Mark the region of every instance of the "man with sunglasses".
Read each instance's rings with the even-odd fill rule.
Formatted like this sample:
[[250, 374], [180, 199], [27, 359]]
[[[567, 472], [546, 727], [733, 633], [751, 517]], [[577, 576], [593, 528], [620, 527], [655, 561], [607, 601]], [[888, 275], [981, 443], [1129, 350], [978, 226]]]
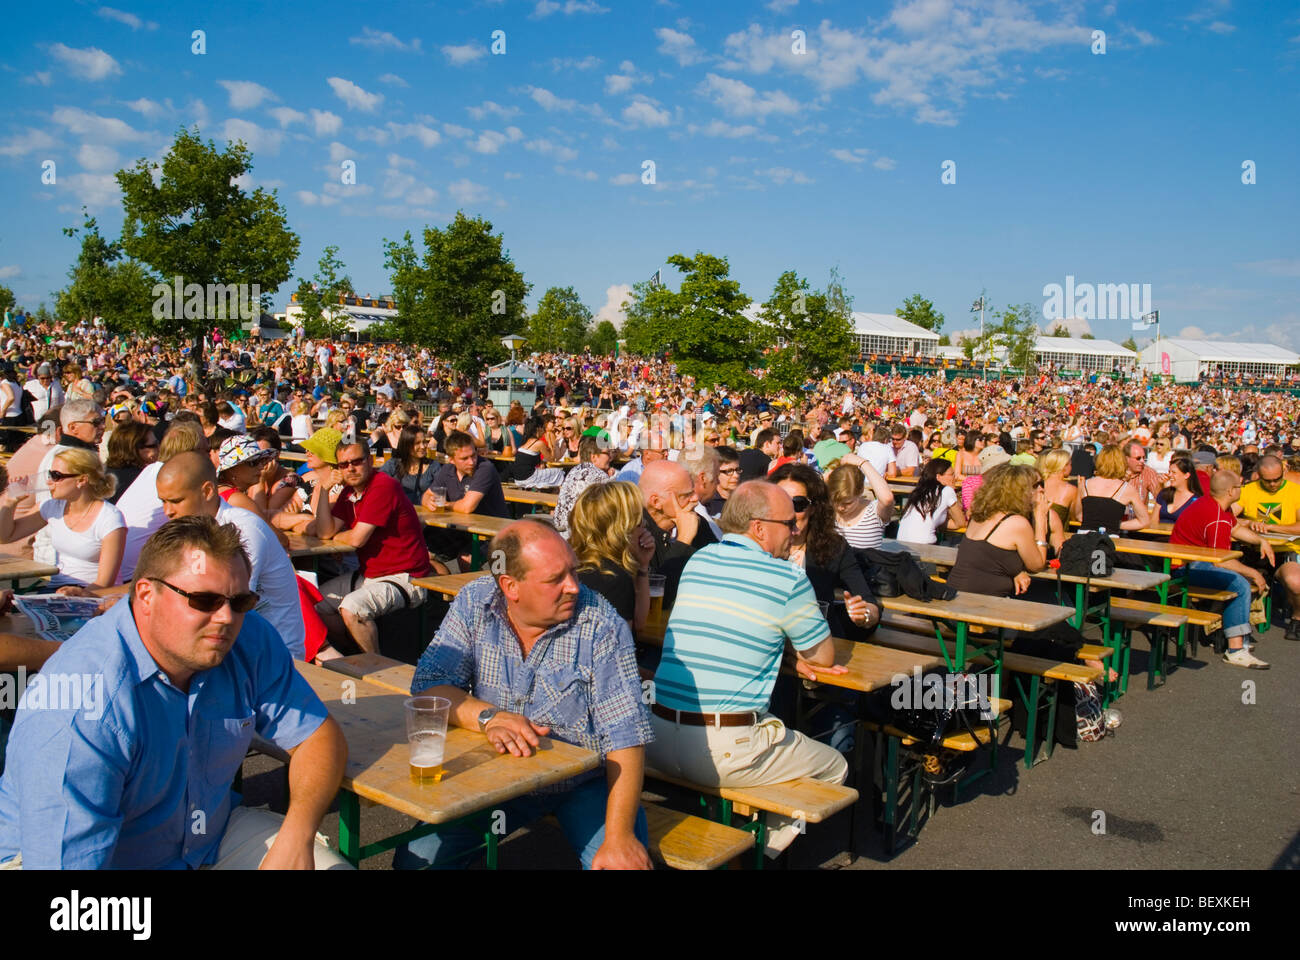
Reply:
[[[793, 647], [798, 674], [813, 680], [820, 673], [844, 673], [845, 667], [834, 667], [834, 646], [804, 568], [787, 562], [796, 519], [793, 501], [784, 488], [762, 481], [743, 483], [729, 500], [720, 520], [724, 538], [696, 552], [685, 565], [678, 597], [667, 624], [662, 657], [654, 678], [655, 697], [651, 709], [655, 740], [646, 747], [649, 766], [670, 776], [712, 786], [757, 786], [807, 777], [834, 783], [843, 783], [849, 767], [841, 753], [788, 728], [767, 709], [788, 643]], [[796, 822], [779, 819], [768, 824], [767, 853], [773, 857], [786, 848], [799, 832]]]
[[59, 407], [64, 401], [64, 392], [62, 387], [53, 376], [52, 368], [48, 362], [43, 362], [37, 367], [36, 376], [25, 384], [24, 388], [32, 397], [32, 418], [37, 421], [51, 408]]
[[[258, 597], [248, 590], [249, 565], [236, 528], [205, 517], [186, 517], [168, 523], [146, 544], [128, 597], [88, 623], [47, 661], [43, 671], [52, 676], [95, 676], [101, 681], [95, 701], [42, 710], [24, 697], [9, 744], [5, 776], [0, 782], [0, 869], [224, 869], [348, 868], [315, 834], [341, 783], [348, 750], [341, 730], [290, 661], [289, 654], [269, 623], [252, 611]], [[289, 753], [290, 800], [285, 816], [234, 805], [230, 785], [255, 734]]]
[[412, 578], [428, 576], [431, 570], [421, 521], [396, 478], [374, 470], [368, 447], [363, 443], [343, 443], [336, 449], [337, 465], [346, 489], [331, 506], [326, 483], [318, 483], [311, 499], [314, 518], [305, 529], [306, 535], [338, 540], [355, 548], [361, 569], [334, 578], [319, 586], [323, 599], [316, 608], [333, 637], [348, 637], [365, 653], [379, 653], [378, 619], [391, 612], [424, 604], [428, 591], [411, 583]]
[[[1268, 455], [1261, 458], [1257, 465], [1257, 480], [1243, 485], [1240, 500], [1232, 508], [1253, 532], [1265, 535], [1300, 535], [1300, 486], [1286, 479], [1284, 463], [1280, 458]], [[1300, 563], [1296, 562], [1296, 545], [1292, 543], [1275, 548], [1280, 558], [1290, 562], [1278, 563], [1275, 574], [1287, 587], [1291, 608], [1291, 615], [1285, 636], [1289, 641], [1300, 641]]]

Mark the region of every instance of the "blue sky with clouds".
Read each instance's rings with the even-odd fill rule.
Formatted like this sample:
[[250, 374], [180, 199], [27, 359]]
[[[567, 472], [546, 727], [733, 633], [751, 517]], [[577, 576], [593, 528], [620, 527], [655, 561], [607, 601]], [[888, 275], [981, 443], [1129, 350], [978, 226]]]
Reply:
[[[704, 5], [648, 0], [469, 0], [463, 3], [246, 2], [183, 4], [115, 0], [116, 6], [67, 1], [8, 8], [0, 140], [0, 279], [31, 306], [62, 285], [77, 244], [61, 235], [87, 204], [114, 236], [122, 220], [113, 172], [140, 157], [161, 157], [178, 126], [197, 124], [208, 139], [244, 139], [256, 154], [252, 183], [276, 188], [303, 243], [294, 276], [311, 274], [325, 244], [335, 243], [361, 293], [387, 291], [381, 241], [449, 221], [458, 209], [491, 219], [538, 298], [551, 285], [574, 285], [592, 309], [611, 318], [631, 283], [649, 277], [672, 253], [702, 250], [726, 256], [746, 293], [764, 300], [780, 271], [794, 269], [820, 287], [837, 264], [860, 311], [888, 312], [919, 291], [947, 315], [946, 331], [970, 327], [969, 303], [986, 287], [993, 303], [1042, 302], [1050, 283], [1149, 283], [1165, 331], [1300, 345], [1300, 135], [1300, 7], [1293, 3], [974, 0], [712, 2]], [[1091, 332], [1120, 341], [1131, 332], [1128, 320], [1094, 319]], [[192, 54], [192, 31], [205, 30], [206, 54]], [[341, 183], [342, 162], [355, 161], [356, 184]], [[56, 184], [40, 182], [45, 160], [56, 161]], [[496, 30], [505, 31], [505, 54], [491, 53]], [[1095, 30], [1105, 32], [1105, 54], [1093, 53]], [[1242, 183], [1244, 162], [1254, 162], [1255, 184]], [[942, 183], [945, 161], [954, 163], [956, 183]], [[655, 183], [642, 183], [645, 161], [654, 162]]]

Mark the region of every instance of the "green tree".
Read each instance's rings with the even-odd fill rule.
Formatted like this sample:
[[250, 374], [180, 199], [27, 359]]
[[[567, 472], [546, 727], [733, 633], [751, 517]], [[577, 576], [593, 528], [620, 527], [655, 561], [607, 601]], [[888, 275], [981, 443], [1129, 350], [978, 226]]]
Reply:
[[151, 319], [154, 300], [152, 289], [156, 280], [139, 262], [125, 258], [122, 243], [107, 241], [99, 232], [96, 220], [83, 207], [83, 226], [62, 229], [65, 236], [74, 237], [81, 233], [81, 248], [77, 259], [68, 272], [69, 286], [57, 293], [55, 307], [58, 314], [68, 320], [103, 318], [108, 330], [122, 331], [140, 327]]
[[1138, 347], [1134, 338], [1131, 335], [1120, 345], [1128, 349], [1137, 353]]
[[923, 297], [918, 293], [906, 299], [901, 307], [896, 309], [896, 316], [936, 333], [942, 328], [945, 319], [943, 314], [935, 311], [933, 303]]
[[[260, 187], [248, 194], [237, 181], [252, 169], [252, 154], [241, 140], [220, 153], [210, 139], [205, 145], [197, 132], [181, 129], [160, 165], [142, 158], [131, 168], [118, 171], [116, 178], [123, 191], [124, 222], [121, 245], [128, 256], [150, 266], [168, 283], [181, 276], [183, 284], [199, 284], [204, 292], [204, 307], [190, 311], [174, 303], [148, 326], [155, 333], [189, 338], [193, 344], [191, 359], [197, 376], [203, 376], [203, 336], [215, 326], [230, 334], [239, 329], [241, 317], [227, 306], [229, 285], [258, 285], [262, 303], [253, 309], [267, 309], [271, 295], [289, 278], [299, 250], [299, 237], [287, 227], [286, 215], [275, 191], [268, 193]], [[226, 303], [213, 310], [206, 305], [208, 300], [225, 299]]]
[[951, 340], [948, 334], [941, 334], [936, 346], [951, 346]]
[[7, 310], [15, 306], [16, 301], [14, 292], [6, 286], [0, 284], [0, 311]]
[[1046, 335], [1049, 337], [1055, 337], [1067, 338], [1071, 336], [1069, 331], [1064, 325], [1057, 323]]
[[1084, 333], [1080, 335], [1080, 339], [1089, 340], [1095, 340], [1096, 338], [1094, 334], [1090, 333]]
[[344, 265], [337, 255], [339, 248], [335, 245], [328, 245], [324, 249], [316, 275], [312, 280], [300, 278], [296, 293], [297, 302], [302, 306], [304, 336], [314, 339], [320, 338], [335, 339], [350, 331], [350, 323], [346, 313], [336, 309], [343, 296], [356, 294], [349, 277], [342, 272]]
[[1039, 330], [1035, 318], [1035, 308], [1029, 302], [1019, 305], [1008, 305], [1001, 314], [993, 314], [996, 322], [991, 332], [996, 343], [1006, 349], [1008, 365], [1029, 374], [1035, 365], [1036, 346]]
[[806, 382], [847, 368], [853, 344], [851, 318], [847, 311], [831, 309], [826, 293], [811, 291], [807, 280], [799, 278], [794, 271], [786, 271], [777, 280], [771, 296], [762, 306], [760, 316], [766, 325], [769, 338], [780, 338], [778, 350], [770, 355], [765, 385], [778, 390], [796, 390]]
[[619, 336], [618, 330], [610, 320], [602, 320], [594, 327], [588, 338], [587, 345], [593, 355], [606, 356], [614, 353]]
[[589, 326], [593, 315], [573, 287], [550, 287], [539, 302], [536, 310], [528, 320], [527, 335], [530, 349], [544, 352], [561, 351], [574, 354], [580, 351], [587, 339]]
[[51, 323], [55, 320], [55, 316], [47, 307], [46, 303], [42, 301], [32, 318], [33, 322], [40, 324], [46, 324]]
[[461, 211], [446, 229], [424, 228], [422, 257], [418, 255], [409, 230], [401, 242], [385, 241], [385, 264], [390, 271], [398, 317], [395, 324], [405, 342], [427, 346], [463, 373], [475, 375], [485, 366], [508, 356], [498, 339], [508, 333], [522, 334], [526, 323], [524, 301], [531, 288], [504, 248], [501, 235], [492, 233], [492, 224], [480, 218], [469, 219]]
[[752, 301], [730, 277], [727, 259], [699, 252], [693, 258], [679, 253], [666, 260], [683, 274], [681, 286], [676, 293], [662, 286], [651, 289], [648, 281], [634, 285], [632, 299], [624, 306], [628, 317], [623, 330], [631, 353], [670, 354], [682, 375], [694, 377], [701, 385], [724, 384], [733, 389], [743, 389], [755, 383], [751, 370], [759, 361], [764, 339], [761, 329], [742, 312]]

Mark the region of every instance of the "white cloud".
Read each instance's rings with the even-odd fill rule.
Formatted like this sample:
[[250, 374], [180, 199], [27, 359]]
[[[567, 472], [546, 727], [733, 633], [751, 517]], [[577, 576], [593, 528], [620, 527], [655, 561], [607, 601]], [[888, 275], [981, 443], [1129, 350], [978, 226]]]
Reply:
[[49, 86], [53, 83], [53, 75], [52, 71], [36, 71], [28, 75], [23, 77], [22, 82], [30, 85]]
[[383, 128], [372, 126], [359, 128], [354, 132], [358, 140], [369, 142], [373, 142], [381, 146], [388, 143], [391, 138], [389, 131]]
[[113, 76], [120, 75], [122, 71], [117, 61], [110, 55], [101, 49], [93, 47], [81, 49], [69, 47], [62, 43], [55, 43], [50, 48], [51, 54], [62, 63], [68, 72], [77, 77], [88, 80], [97, 81]]
[[1220, 21], [1214, 21], [1207, 26], [1207, 29], [1221, 35], [1226, 35], [1235, 32], [1236, 26]]
[[622, 112], [622, 116], [625, 121], [634, 125], [649, 127], [667, 126], [671, 121], [671, 114], [666, 110], [658, 109], [650, 99], [641, 95], [637, 95], [633, 103], [629, 104]]
[[295, 198], [302, 204], [306, 206], [331, 206], [338, 203], [338, 198], [324, 194], [318, 195], [306, 190], [300, 190], [295, 192]]
[[626, 92], [632, 89], [636, 82], [636, 77], [619, 74], [607, 75], [604, 82], [605, 91], [607, 95], [618, 95]]
[[79, 173], [60, 177], [59, 186], [73, 195], [76, 203], [59, 206], [60, 212], [72, 212], [80, 209], [83, 205], [93, 211], [114, 207], [120, 203], [121, 191], [113, 173]]
[[505, 134], [490, 130], [482, 131], [476, 140], [467, 144], [470, 149], [482, 154], [497, 154], [502, 145], [520, 139], [522, 134], [517, 127], [510, 127]]
[[361, 36], [355, 36], [348, 39], [350, 44], [365, 46], [375, 49], [390, 49], [405, 52], [420, 52], [421, 42], [419, 38], [414, 38], [408, 43], [402, 41], [392, 33], [378, 30], [368, 27], [363, 27]]
[[336, 134], [341, 130], [342, 124], [341, 117], [329, 111], [324, 111], [310, 108], [311, 121], [316, 136], [331, 136]]
[[390, 122], [387, 127], [399, 141], [411, 136], [420, 142], [423, 147], [430, 148], [436, 146], [441, 142], [441, 135], [435, 130], [421, 123], [401, 124]]
[[553, 168], [558, 175], [571, 176], [584, 181], [593, 182], [598, 180], [599, 176], [595, 171], [589, 170], [584, 171], [580, 170], [567, 168], [562, 165], [558, 165]]
[[405, 172], [392, 163], [392, 157], [390, 157], [390, 166], [385, 170], [381, 194], [385, 198], [391, 200], [399, 200], [408, 207], [432, 204], [438, 196], [437, 191], [421, 182], [413, 175]]
[[486, 48], [480, 44], [471, 42], [461, 45], [445, 45], [441, 47], [441, 51], [452, 66], [461, 66], [479, 59], [487, 54]]
[[238, 118], [230, 118], [225, 122], [223, 136], [229, 141], [243, 140], [254, 154], [267, 153], [274, 155], [278, 154], [284, 136], [280, 131], [268, 130], [248, 121]]
[[730, 138], [738, 138], [752, 136], [759, 134], [759, 128], [749, 124], [741, 125], [732, 125], [720, 120], [715, 119], [703, 127], [692, 125], [688, 127], [688, 132], [693, 134], [698, 132], [708, 136]]
[[492, 101], [484, 101], [480, 106], [467, 108], [467, 112], [476, 120], [481, 120], [490, 115], [495, 115], [504, 120], [510, 120], [521, 112], [517, 107], [505, 107]]
[[608, 320], [617, 328], [621, 328], [626, 319], [622, 304], [631, 298], [632, 288], [631, 284], [613, 284], [606, 288], [606, 301], [595, 314], [594, 319], [595, 324]]
[[578, 105], [577, 100], [560, 98], [546, 89], [534, 86], [529, 86], [522, 89], [539, 105], [549, 113], [557, 110], [567, 112], [574, 110]]
[[160, 115], [163, 111], [163, 106], [155, 101], [143, 97], [133, 101], [126, 101], [122, 104], [134, 111], [139, 113], [144, 116], [150, 118]]
[[714, 104], [733, 116], [764, 118], [770, 114], [795, 114], [801, 109], [800, 103], [781, 91], [771, 91], [761, 94], [752, 87], [742, 81], [709, 73], [696, 90], [702, 95], [711, 98]]
[[781, 13], [788, 9], [792, 8], [798, 5], [799, 0], [771, 0], [763, 6], [776, 13]]
[[891, 170], [896, 168], [897, 164], [895, 160], [889, 157], [882, 156], [873, 161], [873, 167], [886, 171]]
[[416, 164], [413, 159], [404, 157], [395, 153], [390, 153], [387, 157], [387, 161], [389, 166], [396, 169], [407, 167], [414, 168]]
[[698, 49], [693, 38], [689, 34], [668, 28], [657, 28], [655, 34], [661, 42], [658, 48], [659, 53], [672, 57], [682, 66], [687, 66], [700, 62], [706, 58]]
[[927, 31], [944, 23], [953, 15], [953, 0], [912, 0], [912, 2], [899, 5], [891, 14], [889, 20], [905, 33], [918, 33]]
[[582, 13], [603, 14], [608, 12], [608, 8], [603, 7], [592, 0], [568, 0], [562, 3], [551, 0], [538, 0], [530, 18], [538, 19], [546, 17], [557, 12], [561, 12], [567, 15]]
[[449, 123], [443, 123], [443, 129], [448, 135], [462, 139], [466, 138], [473, 135], [472, 129]]
[[622, 186], [631, 185], [640, 182], [640, 175], [632, 173], [622, 173], [609, 178], [610, 184]]
[[248, 81], [224, 81], [218, 81], [221, 86], [225, 88], [229, 96], [229, 106], [233, 109], [244, 109], [255, 108], [265, 99], [275, 100], [279, 99], [270, 90], [254, 82]]
[[22, 276], [22, 268], [17, 265], [7, 265], [0, 268], [0, 279], [20, 279]]
[[355, 109], [364, 112], [374, 112], [384, 99], [382, 94], [370, 93], [351, 81], [338, 77], [329, 77], [327, 82], [338, 97], [351, 109]]
[[96, 141], [114, 142], [146, 139], [148, 135], [134, 129], [120, 119], [100, 116], [75, 107], [59, 107], [51, 114], [54, 122], [74, 133]]
[[1243, 263], [1239, 265], [1250, 270], [1268, 275], [1287, 277], [1300, 277], [1300, 258], [1282, 258]]
[[549, 62], [552, 69], [557, 72], [564, 69], [571, 69], [582, 71], [598, 68], [603, 61], [592, 54], [580, 59], [570, 58], [552, 58]]
[[448, 185], [448, 194], [460, 205], [471, 205], [483, 203], [490, 197], [490, 193], [486, 187], [463, 178]]
[[410, 86], [404, 79], [397, 75], [392, 73], [385, 73], [378, 78], [379, 82], [402, 88], [406, 88]]
[[125, 24], [133, 30], [144, 28], [155, 31], [158, 27], [157, 22], [143, 20], [136, 15], [109, 7], [99, 7], [96, 12], [99, 16]]
[[78, 151], [77, 158], [80, 165], [87, 170], [96, 171], [101, 171], [115, 168], [119, 161], [119, 156], [116, 150], [106, 146], [86, 143], [82, 145]]
[[865, 162], [868, 150], [864, 148], [856, 148], [852, 150], [841, 148], [837, 148], [829, 151], [831, 156], [846, 163], [855, 164], [861, 164]]
[[536, 139], [525, 144], [525, 149], [547, 156], [553, 157], [559, 161], [566, 163], [571, 162], [578, 157], [578, 152], [570, 148], [553, 142], [547, 139]]
[[286, 128], [294, 123], [305, 123], [308, 119], [306, 114], [288, 107], [278, 107], [267, 110], [267, 113], [275, 119], [276, 119], [282, 129]]
[[346, 159], [353, 158], [355, 154], [353, 150], [340, 142], [334, 141], [329, 144], [329, 158], [332, 163], [337, 164]]
[[765, 177], [777, 184], [783, 184], [788, 181], [798, 184], [808, 184], [814, 182], [809, 178], [801, 173], [785, 167], [773, 167], [763, 170], [755, 170], [753, 175]]
[[503, 175], [504, 180], [515, 180], [522, 179], [522, 174], [520, 173], [507, 171]]

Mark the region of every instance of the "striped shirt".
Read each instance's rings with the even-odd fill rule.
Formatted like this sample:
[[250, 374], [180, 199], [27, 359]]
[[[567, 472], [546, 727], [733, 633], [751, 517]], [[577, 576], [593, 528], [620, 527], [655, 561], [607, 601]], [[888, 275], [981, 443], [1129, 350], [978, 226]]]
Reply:
[[655, 676], [655, 699], [662, 706], [675, 710], [730, 713], [766, 710], [781, 664], [787, 639], [799, 651], [808, 651], [830, 635], [817, 603], [804, 569], [770, 555], [743, 534], [726, 534], [721, 542], [701, 548], [687, 561], [666, 631], [662, 658]]
[[884, 529], [879, 517], [877, 503], [870, 501], [854, 523], [846, 526], [837, 519], [836, 526], [837, 532], [855, 549], [879, 548], [884, 536]]

